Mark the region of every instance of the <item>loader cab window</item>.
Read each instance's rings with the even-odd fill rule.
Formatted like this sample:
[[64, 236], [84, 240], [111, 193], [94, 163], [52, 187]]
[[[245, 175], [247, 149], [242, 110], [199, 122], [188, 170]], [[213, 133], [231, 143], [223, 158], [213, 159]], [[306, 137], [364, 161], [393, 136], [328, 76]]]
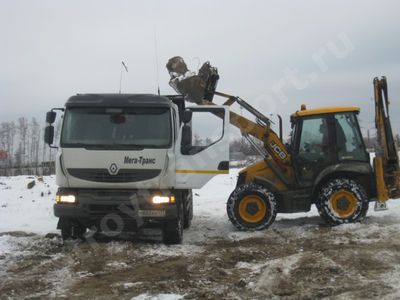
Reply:
[[300, 123], [296, 129], [296, 141], [297, 142], [295, 154], [297, 158], [296, 161], [296, 171], [299, 183], [302, 185], [307, 186], [311, 185], [316, 177], [322, 169], [331, 164], [334, 159], [332, 143], [332, 136], [333, 136], [328, 116], [318, 116], [316, 117], [308, 117], [301, 120]]
[[336, 141], [338, 152], [338, 159], [341, 161], [351, 160], [360, 161], [369, 161], [368, 155], [366, 151], [355, 113], [342, 113], [335, 115], [335, 129]]
[[191, 155], [202, 151], [221, 140], [224, 134], [224, 122], [223, 118], [224, 114], [224, 110], [221, 110], [218, 114], [199, 108], [192, 108], [192, 120], [186, 125], [189, 125], [191, 130], [191, 144], [184, 147], [182, 147], [182, 154]]

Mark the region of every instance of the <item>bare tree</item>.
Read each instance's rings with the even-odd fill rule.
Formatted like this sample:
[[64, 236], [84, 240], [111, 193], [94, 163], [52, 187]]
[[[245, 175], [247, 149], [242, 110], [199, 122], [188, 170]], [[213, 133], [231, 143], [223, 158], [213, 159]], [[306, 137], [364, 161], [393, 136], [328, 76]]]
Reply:
[[29, 158], [29, 164], [30, 166], [34, 166], [36, 169], [36, 173], [39, 171], [37, 170], [38, 164], [39, 149], [40, 135], [40, 126], [36, 119], [36, 118], [33, 117], [29, 125], [29, 130], [30, 142], [29, 147], [30, 145]]
[[20, 166], [26, 164], [27, 147], [28, 139], [28, 122], [27, 118], [23, 117], [19, 117], [17, 123], [17, 130], [19, 137], [20, 142], [18, 151]]
[[15, 153], [15, 163], [16, 167], [21, 168], [22, 168], [23, 162], [23, 156], [22, 143], [20, 142]]
[[0, 126], [0, 148], [5, 151], [7, 152], [7, 159], [5, 164], [7, 169], [13, 168], [12, 167], [13, 163], [14, 151], [14, 141], [16, 132], [15, 123], [13, 122], [3, 122]]
[[[245, 138], [241, 137], [242, 138], [237, 138], [231, 141], [230, 144], [230, 150], [231, 154], [234, 153], [242, 153], [245, 155], [258, 155], [258, 153], [254, 148]], [[259, 141], [255, 140], [253, 141], [261, 147], [263, 147], [262, 143]]]
[[[26, 172], [39, 174], [40, 161], [51, 161], [53, 157], [48, 158], [49, 153], [48, 148], [44, 141], [43, 135], [44, 129], [34, 116], [29, 122], [27, 117], [21, 117], [15, 122], [4, 122], [0, 123], [0, 151], [4, 151], [8, 154], [6, 160], [1, 161], [2, 174], [22, 174]], [[60, 119], [55, 125], [56, 140], [60, 134], [61, 124]], [[14, 169], [16, 166], [19, 170]], [[28, 167], [25, 171], [24, 169]]]

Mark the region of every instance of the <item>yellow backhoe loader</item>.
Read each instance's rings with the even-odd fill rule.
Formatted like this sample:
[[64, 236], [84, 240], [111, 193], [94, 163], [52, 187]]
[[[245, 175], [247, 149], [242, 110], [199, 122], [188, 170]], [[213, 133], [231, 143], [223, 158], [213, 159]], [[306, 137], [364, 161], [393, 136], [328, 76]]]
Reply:
[[[274, 222], [277, 213], [308, 212], [314, 203], [322, 217], [329, 225], [335, 225], [360, 221], [366, 216], [370, 201], [376, 200], [375, 209], [380, 210], [386, 209], [386, 203], [388, 199], [400, 198], [400, 174], [398, 153], [394, 141], [389, 115], [389, 104], [386, 77], [373, 80], [375, 99], [375, 123], [377, 131], [377, 143], [372, 167], [370, 163], [370, 156], [365, 147], [357, 117], [360, 109], [354, 106], [307, 109], [305, 105], [291, 115], [292, 134], [290, 142], [286, 145], [280, 136], [271, 129], [271, 120], [241, 98], [215, 91], [219, 76], [216, 68], [206, 62], [197, 73], [190, 72], [181, 57], [173, 57], [168, 61], [167, 68], [171, 76], [170, 84], [179, 94], [183, 94], [186, 100], [201, 105], [212, 105], [214, 96], [220, 96], [227, 99], [224, 104], [229, 106], [236, 103], [256, 117], [254, 122], [230, 110], [230, 120], [263, 156], [263, 159], [240, 171], [235, 189], [231, 194], [227, 202], [227, 213], [231, 222], [240, 230], [263, 230]], [[262, 142], [263, 147], [253, 141], [252, 136]]]

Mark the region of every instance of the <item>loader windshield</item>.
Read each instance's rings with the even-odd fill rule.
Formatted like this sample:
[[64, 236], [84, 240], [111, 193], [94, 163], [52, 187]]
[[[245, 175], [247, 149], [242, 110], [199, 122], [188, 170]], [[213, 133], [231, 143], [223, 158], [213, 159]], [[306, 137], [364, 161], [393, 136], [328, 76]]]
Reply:
[[66, 111], [61, 138], [61, 147], [78, 147], [106, 149], [124, 149], [147, 148], [168, 148], [171, 144], [171, 113], [169, 108], [71, 108]]

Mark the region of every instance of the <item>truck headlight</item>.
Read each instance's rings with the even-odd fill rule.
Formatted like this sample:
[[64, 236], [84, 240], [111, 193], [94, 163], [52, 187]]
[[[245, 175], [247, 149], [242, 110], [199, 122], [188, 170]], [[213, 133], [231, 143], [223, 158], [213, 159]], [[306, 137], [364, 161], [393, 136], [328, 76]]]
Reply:
[[76, 198], [75, 195], [61, 195], [57, 194], [56, 197], [56, 202], [59, 203], [74, 203], [76, 202]]
[[163, 196], [157, 195], [152, 197], [152, 203], [155, 204], [173, 203], [175, 203], [175, 197], [174, 195], [168, 196]]

